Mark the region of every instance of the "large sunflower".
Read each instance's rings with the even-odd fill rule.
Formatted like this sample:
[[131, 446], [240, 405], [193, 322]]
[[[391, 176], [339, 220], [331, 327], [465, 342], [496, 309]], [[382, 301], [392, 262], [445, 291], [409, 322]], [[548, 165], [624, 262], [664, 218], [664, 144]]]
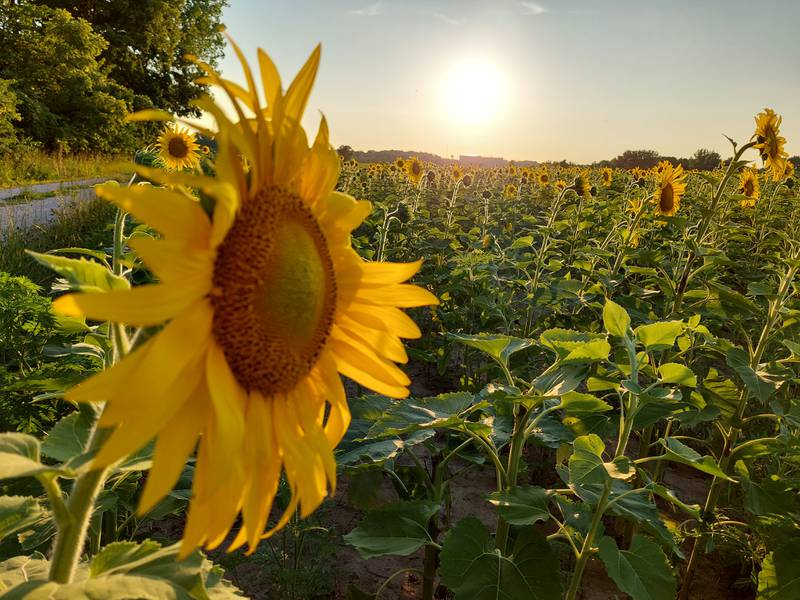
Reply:
[[200, 161], [200, 147], [193, 132], [184, 127], [172, 124], [167, 124], [158, 139], [159, 149], [159, 156], [167, 168], [176, 169], [192, 168], [198, 165]]
[[680, 209], [680, 202], [686, 188], [685, 175], [682, 165], [674, 167], [670, 166], [662, 171], [659, 176], [656, 190], [654, 194], [654, 201], [656, 205], [656, 214], [667, 216], [673, 216]]
[[[387, 397], [405, 397], [410, 380], [394, 363], [407, 361], [400, 338], [417, 338], [421, 331], [399, 308], [436, 304], [436, 298], [423, 288], [404, 284], [421, 267], [419, 262], [404, 264], [364, 262], [351, 247], [350, 234], [371, 211], [371, 204], [334, 191], [340, 168], [324, 119], [310, 149], [300, 121], [317, 72], [320, 54], [318, 47], [284, 94], [272, 59], [258, 50], [267, 108], [262, 108], [252, 75], [237, 46], [233, 45], [245, 69], [247, 90], [222, 79], [205, 64], [197, 62], [209, 75], [202, 80], [222, 87], [240, 118], [233, 123], [209, 97], [196, 102], [218, 122], [216, 178], [142, 169], [149, 179], [171, 187], [100, 187], [97, 194], [152, 226], [162, 237], [129, 241], [161, 282], [122, 291], [66, 295], [54, 302], [59, 313], [146, 327], [165, 326], [115, 366], [72, 389], [65, 395], [72, 401], [107, 401], [100, 425], [114, 430], [95, 458], [96, 466], [110, 465], [156, 437], [153, 463], [138, 509], [144, 513], [171, 489], [191, 453], [197, 448], [193, 493], [182, 544], [182, 556], [201, 544], [211, 549], [223, 542], [240, 512], [243, 522], [231, 548], [247, 543], [252, 551], [260, 540], [283, 526], [298, 507], [301, 517], [311, 513], [335, 485], [334, 449], [348, 427], [350, 415], [339, 373]], [[274, 528], [266, 528], [281, 473], [285, 474], [292, 498]], [[198, 187], [214, 204], [211, 216], [183, 188]]]
[[754, 147], [758, 149], [765, 167], [772, 171], [773, 181], [780, 181], [784, 176], [786, 168], [788, 154], [784, 149], [786, 139], [778, 134], [783, 119], [770, 108], [765, 108], [763, 112], [758, 114], [755, 118], [756, 130], [753, 136], [757, 142]]

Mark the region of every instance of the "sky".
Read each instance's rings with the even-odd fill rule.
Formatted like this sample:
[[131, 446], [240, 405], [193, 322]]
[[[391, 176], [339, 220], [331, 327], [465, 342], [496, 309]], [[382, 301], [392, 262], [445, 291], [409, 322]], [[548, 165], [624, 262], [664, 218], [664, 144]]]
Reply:
[[[328, 118], [333, 146], [347, 144], [358, 150], [393, 149], [434, 152], [443, 156], [478, 154], [516, 160], [592, 162], [617, 156], [627, 149], [654, 149], [665, 155], [686, 157], [702, 146], [730, 156], [730, 146], [723, 133], [743, 143], [753, 134], [753, 117], [767, 105], [783, 116], [782, 131], [790, 154], [800, 154], [800, 4], [799, 0], [493, 0], [232, 0], [222, 16], [226, 27], [256, 69], [256, 47], [265, 49], [279, 68], [285, 88], [318, 42], [322, 44], [322, 60], [304, 124], [314, 135], [321, 111]], [[231, 50], [220, 65], [223, 76], [243, 84], [241, 70]]]

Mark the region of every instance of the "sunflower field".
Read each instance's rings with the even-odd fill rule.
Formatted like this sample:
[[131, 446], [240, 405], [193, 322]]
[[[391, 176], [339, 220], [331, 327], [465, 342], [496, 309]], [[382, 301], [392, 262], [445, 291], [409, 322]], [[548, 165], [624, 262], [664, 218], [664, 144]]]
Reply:
[[284, 598], [514, 600], [753, 598], [760, 600], [800, 600], [800, 231], [800, 198], [777, 114], [768, 107], [755, 116], [751, 138], [730, 141], [730, 154], [712, 171], [691, 170], [664, 160], [651, 169], [579, 168], [551, 164], [484, 168], [401, 155], [392, 163], [363, 163], [336, 155], [324, 117], [314, 133], [300, 125], [319, 66], [319, 47], [285, 86], [269, 55], [259, 49], [256, 70], [230, 41], [244, 68], [246, 87], [227, 80], [198, 58], [202, 80], [218, 90], [193, 104], [214, 117], [215, 128], [204, 129], [158, 109], [133, 113], [129, 120], [162, 122], [162, 135], [138, 155], [130, 182], [98, 185], [95, 193], [115, 211], [103, 249], [69, 247], [29, 256], [54, 272], [50, 299], [26, 280], [0, 274], [0, 408], [13, 416], [33, 405], [40, 413], [0, 436], [0, 595], [14, 599], [171, 599]]

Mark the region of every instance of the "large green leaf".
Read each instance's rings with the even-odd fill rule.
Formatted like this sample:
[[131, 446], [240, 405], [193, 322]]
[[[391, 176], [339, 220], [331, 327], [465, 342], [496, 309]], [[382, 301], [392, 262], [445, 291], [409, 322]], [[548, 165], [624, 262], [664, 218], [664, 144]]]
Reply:
[[644, 345], [648, 351], [661, 350], [672, 348], [676, 339], [684, 330], [685, 326], [683, 322], [679, 321], [670, 321], [649, 324], [640, 326], [636, 328], [635, 332], [637, 340]]
[[605, 335], [562, 329], [551, 329], [542, 333], [540, 337], [540, 343], [555, 353], [560, 362], [568, 364], [579, 364], [590, 363], [605, 360], [608, 356], [611, 349]]
[[550, 493], [541, 487], [526, 485], [512, 487], [510, 490], [492, 492], [488, 497], [489, 501], [498, 507], [499, 514], [505, 521], [513, 525], [530, 525], [540, 521], [545, 521], [549, 519], [548, 505]]
[[447, 334], [448, 338], [477, 349], [485, 353], [502, 365], [507, 367], [511, 355], [532, 346], [535, 342], [534, 340], [518, 338], [516, 337], [497, 334], [479, 334], [475, 335], [453, 334]]
[[574, 486], [581, 487], [596, 484], [603, 484], [610, 478], [602, 457], [605, 447], [601, 438], [593, 433], [576, 438], [573, 443], [573, 452], [569, 459], [568, 465], [569, 471], [569, 483]]
[[561, 594], [558, 560], [546, 539], [532, 528], [526, 528], [520, 532], [509, 556], [503, 556], [499, 551], [494, 549], [488, 531], [483, 523], [475, 517], [466, 517], [453, 527], [445, 539], [440, 557], [441, 563], [440, 572], [442, 583], [454, 593], [456, 600], [560, 600]]
[[687, 366], [676, 363], [664, 363], [658, 367], [659, 378], [662, 383], [670, 383], [694, 388], [697, 384], [697, 377]]
[[0, 437], [0, 480], [28, 476], [33, 476], [53, 470], [39, 462], [40, 454], [40, 443], [35, 437], [20, 433], [2, 433]]
[[97, 262], [84, 259], [74, 259], [56, 255], [44, 254], [28, 251], [31, 256], [44, 266], [48, 267], [63, 277], [69, 283], [69, 289], [86, 292], [105, 292], [113, 290], [129, 289], [130, 285], [127, 279], [113, 274], [108, 268]]
[[10, 590], [4, 597], [7, 600], [139, 600], [145, 599], [172, 600], [193, 600], [193, 596], [186, 591], [166, 580], [141, 576], [123, 575], [95, 578], [62, 585], [57, 583], [44, 581], [29, 581]]
[[647, 537], [635, 533], [629, 550], [619, 550], [614, 539], [606, 536], [601, 539], [598, 545], [599, 555], [605, 566], [608, 574], [614, 581], [620, 590], [628, 594], [635, 600], [674, 600], [676, 593], [676, 582], [667, 558], [659, 546]]
[[461, 415], [474, 404], [474, 396], [467, 392], [454, 392], [417, 400], [410, 398], [396, 403], [381, 416], [370, 429], [366, 437], [372, 439], [410, 433], [424, 429], [433, 429], [460, 426], [464, 424], [464, 419]]
[[800, 542], [794, 540], [779, 547], [767, 555], [762, 564], [762, 569], [759, 575], [756, 600], [797, 600], [800, 596]]
[[16, 496], [0, 496], [0, 540], [10, 535], [26, 528], [37, 522], [44, 514], [36, 498]]
[[607, 332], [612, 335], [619, 337], [626, 337], [630, 328], [631, 320], [628, 314], [623, 307], [609, 299], [606, 299], [602, 314], [604, 326]]
[[412, 502], [402, 502], [368, 512], [356, 528], [344, 536], [344, 540], [355, 547], [363, 558], [370, 558], [388, 555], [406, 556], [412, 554], [428, 542], [432, 541], [428, 532], [428, 521], [441, 509], [438, 504], [428, 501], [414, 501]]
[[567, 414], [572, 414], [604, 412], [611, 410], [612, 406], [594, 395], [572, 391], [561, 395], [561, 406]]
[[664, 459], [688, 465], [698, 470], [717, 477], [731, 481], [733, 480], [723, 472], [719, 467], [713, 457], [709, 456], [703, 456], [694, 450], [675, 438], [669, 437], [658, 440], [665, 449], [665, 451], [663, 455]]
[[726, 354], [726, 362], [741, 378], [750, 394], [762, 402], [766, 402], [775, 391], [777, 387], [775, 383], [765, 378], [750, 366], [748, 354], [739, 348], [733, 347], [728, 350]]
[[17, 556], [0, 562], [0, 592], [10, 589], [29, 580], [37, 580], [46, 581], [49, 574], [50, 565], [43, 555], [35, 553], [31, 556]]
[[84, 452], [91, 432], [92, 420], [89, 412], [75, 411], [60, 420], [42, 440], [41, 451], [43, 455], [62, 462], [66, 462], [78, 456]]

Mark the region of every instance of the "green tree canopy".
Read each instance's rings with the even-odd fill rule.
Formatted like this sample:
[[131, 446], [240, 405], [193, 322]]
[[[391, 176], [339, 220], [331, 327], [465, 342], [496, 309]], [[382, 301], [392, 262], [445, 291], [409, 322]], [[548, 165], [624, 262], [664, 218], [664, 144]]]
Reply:
[[68, 11], [24, 3], [5, 7], [0, 13], [0, 47], [5, 49], [0, 55], [0, 79], [11, 80], [10, 91], [16, 96], [20, 135], [42, 142], [49, 150], [108, 151], [118, 149], [124, 142], [128, 129], [122, 122], [132, 100], [132, 93], [108, 78], [99, 56], [108, 44], [85, 20], [73, 17]]
[[109, 76], [117, 83], [132, 91], [134, 95], [133, 109], [155, 107], [181, 114], [198, 114], [189, 107], [189, 102], [200, 95], [204, 88], [194, 83], [200, 72], [184, 55], [191, 54], [214, 66], [223, 55], [224, 38], [219, 29], [222, 11], [228, 0], [104, 0], [33, 0], [39, 4], [68, 10], [72, 15], [86, 20], [108, 43], [99, 54], [109, 68]]

